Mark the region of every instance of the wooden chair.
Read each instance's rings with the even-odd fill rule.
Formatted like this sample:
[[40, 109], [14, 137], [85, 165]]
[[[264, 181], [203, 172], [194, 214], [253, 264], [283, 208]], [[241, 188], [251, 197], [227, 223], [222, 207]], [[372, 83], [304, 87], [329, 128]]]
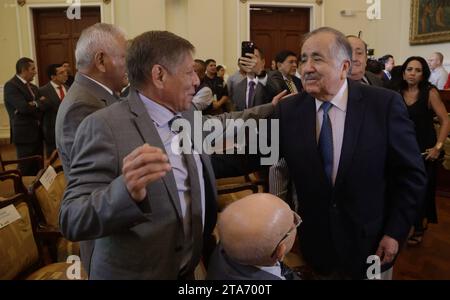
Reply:
[[[65, 263], [58, 263], [44, 266], [43, 252], [35, 228], [36, 223], [25, 194], [19, 193], [0, 202], [0, 209], [13, 205], [18, 212], [21, 218], [0, 229], [0, 255], [1, 259], [0, 268], [0, 280], [22, 279], [33, 280], [47, 279], [60, 280], [67, 279], [67, 270], [72, 265]], [[80, 269], [81, 279], [86, 279], [87, 277], [80, 264]]]
[[41, 169], [44, 167], [44, 162], [42, 156], [37, 155], [23, 158], [14, 160], [4, 160], [1, 155], [1, 152], [0, 154], [0, 172], [9, 171], [17, 173], [20, 176], [23, 183], [23, 185], [27, 190], [31, 185], [36, 177], [34, 176], [22, 176], [19, 169], [18, 170], [17, 164], [24, 162], [37, 161]]
[[31, 198], [34, 206], [36, 207], [38, 222], [38, 230], [49, 248], [50, 255], [54, 261], [65, 261], [68, 256], [73, 255], [79, 255], [80, 251], [79, 247], [79, 243], [69, 241], [64, 239], [59, 229], [59, 211], [67, 183], [61, 166], [57, 166], [55, 169], [56, 177], [47, 190], [40, 181], [40, 180], [46, 170], [41, 170], [38, 174], [30, 189]]
[[12, 170], [10, 171], [6, 171], [0, 172], [0, 197], [7, 198], [11, 197], [19, 193], [25, 193], [27, 192], [22, 182], [22, 181], [21, 177], [19, 173]]
[[247, 182], [244, 176], [239, 177], [219, 179], [216, 182], [218, 193], [218, 201], [219, 211], [222, 211], [225, 207], [231, 203], [240, 199], [253, 193], [258, 193], [259, 189], [257, 185], [250, 182]]

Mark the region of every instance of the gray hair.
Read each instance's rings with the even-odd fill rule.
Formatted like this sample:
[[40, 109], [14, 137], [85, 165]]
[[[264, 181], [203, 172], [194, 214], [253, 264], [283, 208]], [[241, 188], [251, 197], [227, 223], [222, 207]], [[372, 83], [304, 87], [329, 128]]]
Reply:
[[307, 40], [313, 36], [320, 33], [329, 33], [335, 36], [335, 40], [332, 46], [333, 48], [331, 53], [335, 53], [335, 59], [341, 63], [345, 60], [348, 60], [351, 66], [352, 58], [352, 48], [345, 35], [341, 32], [333, 28], [329, 27], [321, 27], [307, 34], [304, 38], [302, 45]]
[[77, 44], [75, 52], [76, 62], [77, 68], [80, 69], [86, 68], [92, 64], [96, 53], [100, 50], [102, 50], [108, 53], [114, 53], [117, 46], [116, 41], [117, 37], [123, 37], [125, 40], [125, 32], [120, 28], [114, 25], [102, 23], [97, 23], [83, 30]]
[[135, 38], [128, 50], [127, 61], [128, 76], [131, 84], [139, 89], [151, 79], [151, 71], [154, 65], [158, 64], [163, 66], [171, 73], [175, 73], [184, 58], [186, 54], [194, 52], [195, 48], [189, 41], [170, 32], [166, 31], [148, 31]]

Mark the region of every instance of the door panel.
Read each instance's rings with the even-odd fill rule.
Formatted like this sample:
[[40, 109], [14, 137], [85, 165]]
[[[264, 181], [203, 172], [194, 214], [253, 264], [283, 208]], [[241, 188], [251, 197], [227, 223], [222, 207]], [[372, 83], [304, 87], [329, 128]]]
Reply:
[[304, 34], [310, 31], [310, 8], [269, 7], [252, 7], [250, 14], [250, 38], [264, 51], [266, 60], [266, 67], [269, 67], [272, 60], [278, 52], [285, 49], [290, 50], [298, 54], [300, 51], [300, 44]]
[[101, 18], [100, 13], [100, 7], [81, 7], [81, 14], [82, 18], [79, 20], [71, 20], [66, 17], [66, 8], [61, 7], [57, 8], [34, 9], [33, 13], [36, 49], [36, 62], [38, 69], [39, 86], [45, 85], [50, 80], [46, 73], [47, 66], [54, 63], [61, 63], [66, 60], [71, 64], [74, 72], [76, 72], [75, 67], [75, 57], [74, 53], [77, 41], [82, 30], [96, 23], [100, 22]]

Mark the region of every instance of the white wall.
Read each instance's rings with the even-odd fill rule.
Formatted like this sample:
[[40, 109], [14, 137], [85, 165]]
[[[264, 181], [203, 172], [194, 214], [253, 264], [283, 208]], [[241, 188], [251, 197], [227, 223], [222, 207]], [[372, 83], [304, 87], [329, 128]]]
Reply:
[[[411, 8], [411, 0], [381, 0], [382, 20], [368, 20], [366, 16], [366, 11], [368, 7], [365, 0], [324, 0], [325, 10], [325, 22], [326, 26], [334, 27], [342, 31], [346, 34], [352, 34], [357, 35], [359, 30], [363, 31], [362, 38], [368, 43], [370, 48], [374, 48], [376, 52], [375, 55], [379, 57], [389, 53], [395, 57], [397, 64], [402, 64], [404, 60], [410, 56], [417, 55], [427, 58], [432, 52], [438, 51], [443, 53], [445, 58], [446, 63], [450, 64], [450, 43], [446, 43], [409, 46], [409, 35]], [[357, 11], [354, 17], [345, 17], [341, 16], [340, 11], [346, 9]]]

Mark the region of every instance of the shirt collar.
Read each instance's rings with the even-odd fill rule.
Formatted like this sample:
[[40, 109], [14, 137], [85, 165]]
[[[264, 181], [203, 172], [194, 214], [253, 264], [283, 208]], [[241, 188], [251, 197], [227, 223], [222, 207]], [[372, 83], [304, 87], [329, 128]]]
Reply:
[[50, 83], [55, 89], [59, 89], [60, 86], [62, 86], [64, 90], [64, 86], [63, 84], [59, 85], [55, 83], [52, 81], [50, 81]]
[[263, 271], [271, 274], [282, 279], [286, 279], [282, 276], [282, 272], [281, 267], [279, 262], [277, 262], [276, 265], [272, 266], [255, 266], [259, 269]]
[[18, 75], [15, 76], [24, 84], [27, 84], [28, 82]]
[[[346, 79], [344, 83], [341, 87], [339, 91], [335, 96], [330, 102], [339, 109], [344, 112], [346, 112], [347, 108], [348, 98], [348, 84]], [[317, 99], [316, 100], [316, 111], [317, 113], [320, 109], [323, 102]]]
[[258, 77], [255, 76], [255, 78], [251, 78], [247, 76], [247, 86], [251, 80], [252, 81], [255, 82], [255, 85], [259, 84], [258, 83]]
[[181, 118], [181, 113], [174, 114], [173, 112], [161, 105], [154, 101], [139, 93], [139, 96], [151, 118], [158, 128], [159, 127], [163, 127], [167, 125], [175, 116], [180, 116]]
[[84, 76], [90, 80], [94, 82], [102, 87], [109, 93], [114, 96], [114, 94], [112, 90], [103, 84], [99, 82], [85, 74], [82, 75]]

